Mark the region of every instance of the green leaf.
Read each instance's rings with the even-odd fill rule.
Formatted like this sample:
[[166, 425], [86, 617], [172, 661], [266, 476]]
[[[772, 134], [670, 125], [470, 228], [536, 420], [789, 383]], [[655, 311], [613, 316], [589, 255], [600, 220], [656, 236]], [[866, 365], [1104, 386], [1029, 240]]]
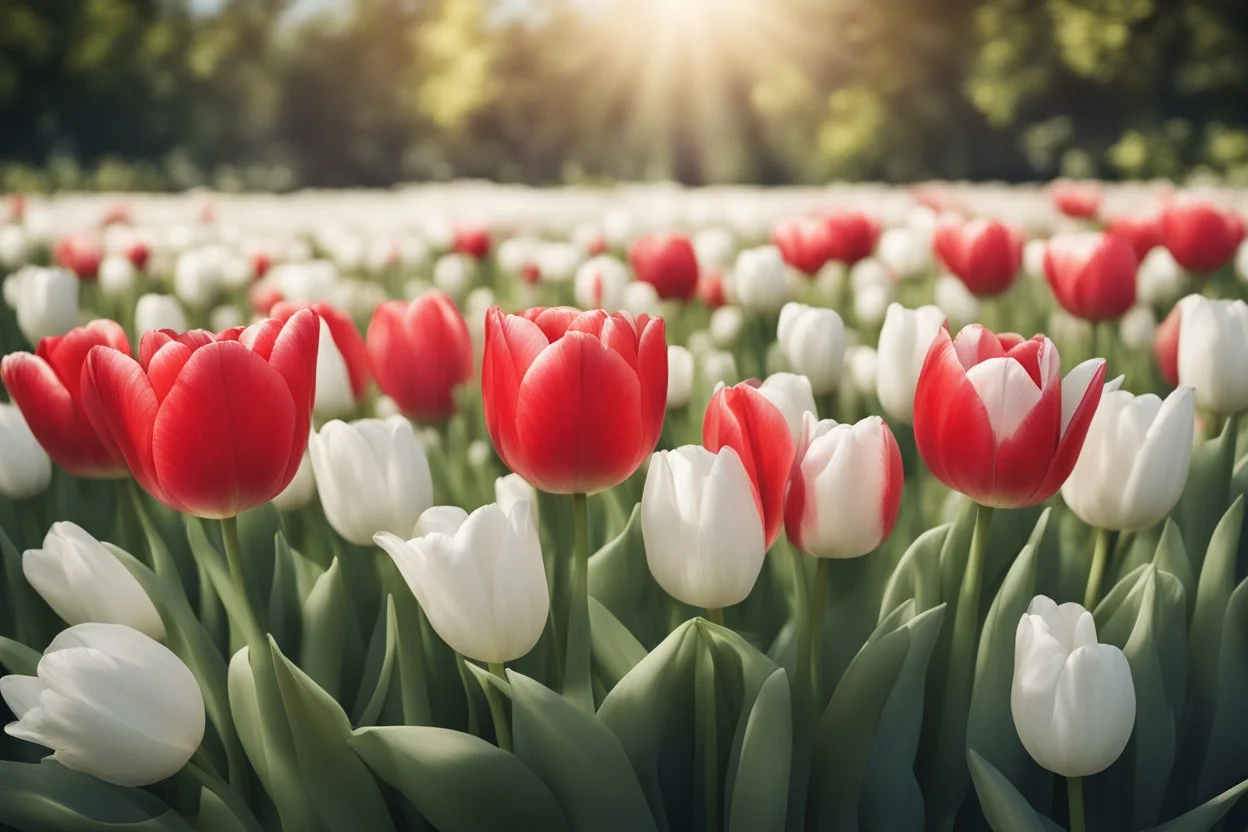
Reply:
[[1173, 820], [1152, 828], [1146, 832], [1208, 832], [1228, 813], [1243, 794], [1248, 791], [1248, 779], [1211, 799], [1202, 805]]
[[0, 637], [0, 663], [9, 673], [14, 674], [32, 676], [36, 675], [38, 663], [43, 656], [40, 652], [9, 638]]
[[516, 756], [550, 788], [567, 816], [570, 829], [588, 832], [610, 832], [614, 830], [642, 832], [656, 828], [640, 785], [616, 736], [595, 716], [584, 712], [532, 679], [512, 671], [507, 672], [512, 691], [513, 734]]
[[594, 670], [607, 689], [611, 688], [646, 656], [645, 649], [619, 620], [596, 598], [590, 596], [589, 607], [592, 641], [592, 653]]
[[186, 517], [187, 538], [196, 562], [202, 569], [225, 608], [232, 633], [231, 643], [241, 645], [246, 641], [247, 627], [245, 623], [250, 605], [246, 595], [234, 584], [224, 557], [209, 540], [202, 520], [194, 517]]
[[403, 586], [392, 597], [396, 614], [395, 653], [398, 663], [403, 723], [407, 725], [434, 725], [429, 694], [430, 674], [425, 659], [419, 608], [413, 595]]
[[366, 671], [363, 677], [357, 703], [361, 708], [359, 717], [355, 721], [357, 726], [369, 726], [375, 724], [390, 688], [395, 662], [397, 624], [394, 604], [392, 596], [387, 596], [387, 601], [379, 620], [378, 630], [374, 635], [375, 641], [380, 643], [380, 664], [375, 674]]
[[1213, 535], [1230, 502], [1231, 477], [1233, 468], [1236, 439], [1230, 429], [1233, 419], [1228, 419], [1220, 435], [1193, 448], [1186, 487], [1174, 513], [1183, 532], [1187, 552], [1195, 574], [1200, 574]]
[[267, 619], [269, 631], [280, 646], [289, 653], [297, 654], [301, 632], [301, 597], [299, 592], [296, 559], [303, 559], [290, 548], [284, 535], [279, 531], [275, 536], [273, 544], [274, 552], [272, 583], [268, 601]]
[[1188, 616], [1193, 612], [1195, 606], [1197, 585], [1179, 527], [1169, 518], [1165, 524], [1153, 558], [1153, 564], [1159, 569], [1171, 574], [1181, 582], [1185, 596]]
[[529, 829], [558, 831], [568, 829], [568, 822], [550, 789], [516, 757], [472, 735], [435, 727], [402, 726], [358, 729], [351, 741], [351, 746], [381, 779], [398, 789], [435, 827], [444, 832], [479, 832]]
[[926, 531], [916, 538], [898, 562], [886, 586], [878, 620], [883, 619], [906, 600], [913, 598], [919, 611], [932, 608], [943, 601], [941, 586], [940, 558], [943, 547], [953, 528], [953, 524], [946, 524]]
[[148, 791], [109, 784], [89, 775], [67, 769], [50, 759], [40, 763], [30, 764], [0, 761], [0, 826], [30, 832], [47, 832], [51, 830], [97, 831], [116, 830], [142, 830], [146, 832], [192, 832], [186, 821]]
[[994, 832], [1050, 832], [1061, 829], [1056, 824], [1036, 812], [1022, 795], [1011, 785], [1010, 781], [982, 757], [973, 750], [969, 750], [968, 755], [971, 777], [985, 815]]
[[1228, 604], [1223, 631], [1216, 701], [1208, 750], [1204, 758], [1198, 791], [1198, 797], [1215, 794], [1248, 773], [1248, 725], [1244, 718], [1244, 708], [1248, 700], [1248, 578], [1235, 589]]
[[201, 788], [199, 813], [195, 826], [202, 832], [247, 832], [247, 827], [239, 821], [217, 794], [206, 788]]
[[738, 766], [734, 777], [730, 779], [728, 832], [753, 832], [767, 830], [783, 830], [785, 826], [792, 750], [792, 704], [788, 679], [784, 670], [777, 668], [762, 685], [746, 720]]
[[302, 627], [304, 635], [299, 664], [314, 681], [332, 696], [340, 699], [344, 677], [344, 666], [347, 656], [359, 656], [364, 650], [363, 638], [359, 630], [342, 573], [341, 562], [335, 559], [328, 570], [317, 580], [304, 605]]

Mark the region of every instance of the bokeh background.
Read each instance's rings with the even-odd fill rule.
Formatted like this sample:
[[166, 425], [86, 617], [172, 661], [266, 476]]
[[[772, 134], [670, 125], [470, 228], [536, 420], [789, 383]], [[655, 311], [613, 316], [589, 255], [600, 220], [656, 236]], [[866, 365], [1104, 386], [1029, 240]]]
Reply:
[[469, 176], [546, 185], [668, 179], [691, 183], [814, 183], [835, 180], [916, 181], [930, 178], [1025, 181], [1067, 176], [1198, 179], [1248, 184], [1248, 1], [1220, 0], [0, 0], [0, 190], [167, 190], [205, 185], [223, 190], [284, 190], [314, 186], [368, 186]]

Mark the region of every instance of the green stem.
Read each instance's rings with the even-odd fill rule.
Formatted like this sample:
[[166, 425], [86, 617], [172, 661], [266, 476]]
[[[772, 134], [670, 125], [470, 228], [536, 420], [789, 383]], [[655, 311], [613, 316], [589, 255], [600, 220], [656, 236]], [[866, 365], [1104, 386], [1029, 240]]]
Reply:
[[572, 494], [574, 522], [573, 578], [569, 612], [567, 618], [568, 623], [564, 686], [563, 692], [570, 701], [588, 711], [593, 712], [593, 698], [591, 676], [591, 644], [588, 605], [588, 573], [589, 557], [588, 534], [588, 499], [585, 493]]
[[707, 618], [710, 622], [720, 626], [725, 626], [724, 621], [723, 608], [706, 608]]
[[838, 391], [833, 391], [820, 395], [817, 399], [818, 411], [817, 415], [819, 419], [837, 419], [838, 413]]
[[[509, 752], [512, 747], [511, 733], [504, 704], [500, 692], [492, 683], [486, 682], [483, 686], [493, 721], [499, 748]], [[487, 664], [491, 673], [498, 678], [506, 682], [506, 676], [503, 663], [492, 663]]]
[[227, 784], [214, 772], [204, 756], [201, 748], [186, 765], [185, 770], [199, 785], [217, 795], [238, 821], [242, 827], [250, 832], [259, 832], [262, 828], [242, 796], [233, 788]]
[[816, 708], [821, 707], [822, 655], [822, 642], [825, 612], [827, 605], [828, 587], [831, 562], [828, 558], [817, 558], [815, 575], [811, 591], [810, 614], [810, 643], [809, 652], [810, 682]]
[[239, 623], [244, 631], [242, 635], [249, 646], [261, 645], [264, 641], [264, 634], [255, 616], [247, 586], [237, 526], [237, 517], [227, 517], [220, 520], [222, 537], [232, 581], [238, 589], [243, 601]]
[[1092, 611], [1101, 599], [1102, 587], [1107, 569], [1114, 550], [1118, 532], [1097, 527], [1095, 545], [1092, 563], [1085, 594], [1083, 605], [1085, 609]]
[[704, 646], [699, 649], [695, 674], [696, 730], [703, 754], [702, 761], [703, 784], [706, 832], [717, 832], [721, 829], [720, 808], [717, 696], [713, 658], [709, 649]]
[[1081, 777], [1067, 777], [1070, 832], [1086, 832], [1084, 805], [1083, 784]]

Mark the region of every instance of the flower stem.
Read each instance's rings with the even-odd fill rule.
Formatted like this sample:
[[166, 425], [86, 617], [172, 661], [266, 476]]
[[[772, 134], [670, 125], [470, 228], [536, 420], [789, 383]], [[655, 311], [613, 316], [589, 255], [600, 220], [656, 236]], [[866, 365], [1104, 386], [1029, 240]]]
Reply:
[[1084, 805], [1083, 785], [1081, 777], [1067, 777], [1067, 785], [1069, 812], [1070, 832], [1086, 832]]
[[720, 626], [724, 626], [724, 616], [722, 608], [718, 608], [708, 607], [706, 610], [707, 618], [710, 622]]
[[808, 673], [814, 705], [817, 710], [821, 705], [821, 681], [823, 625], [827, 603], [828, 585], [828, 578], [830, 571], [830, 560], [826, 558], [817, 558], [814, 579], [811, 589], [809, 635], [809, 648], [805, 658], [808, 663]]
[[1107, 529], [1097, 528], [1095, 545], [1091, 569], [1086, 589], [1083, 605], [1085, 609], [1092, 611], [1100, 600], [1105, 575], [1117, 541], [1118, 533]]
[[[493, 684], [486, 682], [483, 686], [493, 721], [499, 748], [509, 752], [512, 747], [511, 733], [504, 704], [500, 693]], [[492, 674], [505, 682], [506, 677], [503, 663], [491, 663], [487, 665]]]
[[591, 678], [591, 643], [588, 604], [588, 573], [589, 557], [588, 534], [588, 499], [585, 493], [572, 494], [574, 522], [574, 537], [572, 589], [568, 616], [567, 649], [563, 693], [570, 701], [588, 711], [593, 712], [593, 698]]
[[186, 765], [185, 770], [199, 785], [214, 793], [235, 817], [247, 832], [258, 832], [262, 828], [242, 795], [218, 776], [200, 748]]
[[238, 624], [244, 631], [242, 635], [249, 646], [263, 644], [264, 635], [255, 616], [250, 597], [248, 593], [237, 526], [237, 516], [232, 516], [220, 519], [222, 537], [231, 578], [240, 595], [242, 602], [239, 612], [240, 620]]

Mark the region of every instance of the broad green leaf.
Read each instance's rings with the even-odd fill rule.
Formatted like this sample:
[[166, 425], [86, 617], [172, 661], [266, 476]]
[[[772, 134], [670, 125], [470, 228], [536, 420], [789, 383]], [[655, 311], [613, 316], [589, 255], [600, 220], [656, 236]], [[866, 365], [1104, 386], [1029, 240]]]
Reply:
[[1218, 436], [1200, 444], [1193, 449], [1186, 486], [1175, 513], [1184, 536], [1186, 550], [1195, 574], [1201, 574], [1204, 560], [1216, 528], [1230, 504], [1230, 492], [1236, 440], [1229, 430], [1231, 419]]
[[279, 531], [275, 536], [273, 544], [274, 551], [273, 572], [266, 619], [269, 631], [280, 646], [287, 652], [297, 656], [301, 631], [301, 598], [299, 593], [296, 558], [303, 558], [290, 548], [284, 535]]
[[341, 572], [341, 562], [335, 559], [329, 568], [316, 582], [304, 605], [302, 627], [304, 635], [299, 664], [316, 683], [333, 696], [340, 699], [347, 656], [359, 656], [364, 650], [363, 641]]
[[1198, 797], [1215, 794], [1248, 773], [1248, 724], [1243, 716], [1248, 701], [1248, 578], [1237, 587], [1228, 604], [1223, 630], [1216, 700], [1208, 749], [1203, 761]]
[[0, 761], [0, 826], [30, 832], [48, 832], [52, 830], [79, 830], [94, 832], [109, 830], [131, 830], [147, 832], [191, 832], [192, 827], [173, 810], [152, 794], [140, 789], [115, 786], [88, 775], [67, 769], [49, 759], [37, 764]]
[[196, 828], [202, 832], [248, 832], [247, 827], [237, 819], [220, 797], [207, 788], [201, 788], [199, 812], [196, 822]]
[[1159, 569], [1169, 573], [1181, 582], [1184, 591], [1189, 619], [1195, 605], [1197, 585], [1184, 544], [1181, 532], [1173, 520], [1167, 519], [1154, 555], [1153, 564]]
[[0, 665], [11, 674], [34, 676], [37, 672], [37, 667], [42, 656], [40, 652], [9, 638], [0, 637]]
[[1175, 819], [1152, 828], [1146, 832], [1209, 832], [1229, 812], [1248, 789], [1248, 779]]
[[589, 601], [593, 662], [595, 672], [607, 689], [611, 688], [645, 657], [646, 651], [627, 628], [596, 598], [590, 597]]
[[357, 700], [357, 704], [361, 706], [360, 714], [355, 721], [356, 726], [366, 726], [375, 725], [390, 688], [396, 659], [397, 629], [396, 613], [392, 595], [387, 597], [386, 607], [379, 618], [379, 627], [374, 636], [375, 640], [380, 643], [380, 663], [376, 673], [365, 672]]
[[932, 608], [942, 601], [940, 566], [940, 553], [954, 525], [946, 524], [923, 532], [908, 548], [896, 566], [886, 586], [878, 617], [880, 621], [907, 599], [914, 598], [920, 611]]
[[738, 768], [730, 780], [728, 832], [762, 832], [766, 830], [783, 830], [785, 826], [792, 748], [792, 709], [790, 689], [786, 673], [778, 667], [765, 681], [756, 698], [747, 718]]
[[426, 665], [419, 609], [415, 598], [406, 587], [398, 588], [392, 597], [396, 612], [395, 653], [397, 657], [403, 722], [407, 725], [433, 725], [433, 720], [428, 688], [430, 681], [430, 676]]
[[1054, 823], [1036, 812], [1025, 799], [1000, 772], [973, 750], [968, 750], [968, 757], [971, 776], [984, 813], [994, 832], [1050, 832], [1061, 829]]

